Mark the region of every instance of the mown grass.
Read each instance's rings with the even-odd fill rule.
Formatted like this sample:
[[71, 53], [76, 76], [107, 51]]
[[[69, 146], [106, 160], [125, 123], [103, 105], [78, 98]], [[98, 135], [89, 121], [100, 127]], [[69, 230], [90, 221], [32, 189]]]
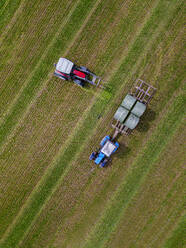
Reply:
[[[8, 211], [8, 209], [5, 210]], [[41, 163], [43, 162], [41, 161]], [[48, 153], [46, 152], [46, 153]], [[99, 108], [99, 107], [98, 107]], [[29, 152], [29, 151], [28, 152]], [[7, 156], [8, 156], [8, 155]], [[3, 213], [2, 213], [3, 214]], [[3, 215], [4, 216], [4, 215]]]
[[[176, 216], [176, 221], [182, 213], [183, 207], [181, 200], [184, 193], [183, 187], [184, 183], [184, 172], [182, 166], [184, 162], [183, 152], [184, 150], [183, 145], [184, 136], [185, 132], [184, 127], [184, 121], [182, 121], [172, 138], [151, 168], [142, 184], [123, 214], [116, 229], [109, 238], [105, 244], [105, 247], [123, 247], [124, 242], [126, 247], [143, 247], [148, 243], [150, 247], [162, 247], [162, 238], [157, 236], [160, 232], [163, 237], [163, 241], [171, 232], [175, 225], [175, 220], [172, 215]], [[151, 243], [154, 238], [153, 246]]]
[[[179, 88], [180, 83], [182, 80], [182, 74], [183, 70], [182, 70], [178, 72], [178, 77], [176, 80], [174, 77], [174, 85], [172, 84], [169, 85], [169, 82], [166, 82], [167, 74], [165, 73], [163, 73], [163, 78], [161, 78], [162, 82], [163, 85], [163, 83], [165, 84], [164, 91], [166, 87], [166, 98], [161, 97], [161, 101], [160, 101], [154, 105], [158, 105], [158, 109], [156, 106], [156, 110], [159, 111], [163, 108], [164, 104], [161, 103], [163, 102], [165, 103], [168, 99], [168, 95], [170, 98], [170, 96], [174, 91], [177, 88]], [[175, 56], [175, 59], [171, 64], [167, 65], [168, 68], [171, 67], [175, 64], [174, 71], [172, 71], [173, 76], [175, 72], [176, 75], [176, 62], [177, 60], [179, 65], [179, 56], [181, 55], [178, 55], [177, 59]], [[159, 95], [164, 95], [165, 97], [165, 95], [163, 92]], [[105, 191], [102, 195], [102, 196], [106, 194], [106, 192]], [[75, 236], [71, 235], [72, 239], [74, 239], [74, 237]], [[79, 232], [76, 234], [81, 236]], [[166, 69], [168, 69], [167, 68], [163, 68]], [[135, 143], [134, 146], [136, 146]], [[101, 136], [101, 133], [100, 134]]]
[[[55, 170], [48, 179], [49, 184], [45, 185], [45, 187], [43, 187], [44, 192], [40, 193], [39, 194], [37, 199], [33, 206], [30, 208], [34, 210], [34, 212], [32, 216], [30, 212], [30, 220], [31, 220], [37, 211], [37, 210], [32, 207], [37, 205], [40, 209], [40, 207], [56, 182], [59, 178], [64, 169], [65, 168], [60, 167], [60, 166], [63, 161], [65, 165], [66, 161], [70, 162], [69, 161], [69, 154], [71, 154], [71, 155], [75, 153], [77, 149], [77, 147], [76, 142], [75, 144], [71, 146], [68, 150], [68, 156], [66, 155], [63, 156], [62, 160], [59, 161], [58, 166], [56, 166]], [[87, 131], [88, 126], [90, 131], [91, 128], [90, 123], [93, 123], [94, 126], [95, 122], [95, 118], [98, 114], [98, 108], [100, 114], [100, 107], [103, 106], [107, 105], [107, 102], [104, 101], [102, 97], [102, 99], [98, 101], [96, 105], [97, 107], [94, 106], [90, 112], [91, 113], [91, 117], [87, 118], [87, 122], [84, 123], [84, 129]], [[80, 132], [82, 133], [80, 135], [79, 131], [76, 137], [75, 135], [75, 139], [77, 143], [77, 139], [78, 137], [78, 141], [83, 141], [84, 137], [84, 133]], [[26, 220], [22, 223], [25, 229], [25, 224], [27, 221], [27, 225], [29, 223], [27, 217]], [[93, 117], [92, 115], [93, 112]]]
[[[65, 156], [59, 160], [51, 174], [46, 178], [47, 180], [43, 180], [46, 184], [43, 185], [40, 192], [37, 192], [35, 195], [36, 197], [30, 206], [25, 212], [26, 216], [24, 220], [24, 217], [21, 223], [20, 221], [17, 226], [18, 230], [13, 230], [15, 231], [8, 241], [9, 245], [14, 242], [14, 240], [16, 244], [20, 239], [23, 233], [29, 226], [31, 222], [37, 214], [37, 212], [48, 198], [50, 194], [64, 172], [65, 168], [60, 168], [64, 163], [67, 169], [72, 161], [73, 161], [74, 157], [70, 158], [71, 156], [75, 156], [75, 154], [79, 153], [84, 147], [77, 148], [77, 142], [81, 142], [85, 144], [86, 140], [84, 137], [85, 133], [87, 136], [92, 133], [91, 128], [94, 128], [97, 120], [98, 115], [100, 112], [104, 113], [106, 109], [110, 106], [111, 102], [114, 98], [114, 94], [120, 89], [119, 85], [124, 77], [120, 77], [122, 78], [118, 78], [118, 81], [115, 85], [114, 78], [110, 84], [110, 86], [116, 85], [117, 89], [112, 89], [110, 97], [111, 97], [110, 102], [108, 97], [106, 100], [103, 92], [100, 98], [97, 105], [92, 107], [90, 112], [86, 117], [86, 121], [82, 124], [86, 124], [85, 128], [84, 128], [79, 137], [79, 131], [81, 127], [75, 132], [75, 136], [73, 136], [71, 141], [75, 142], [65, 150], [65, 153], [61, 154]], [[143, 42], [138, 44], [137, 48], [132, 51], [135, 53], [136, 51], [139, 57], [142, 51], [145, 46], [145, 42], [148, 42], [145, 36]], [[128, 70], [131, 68], [134, 62], [134, 53], [133, 55], [130, 54], [132, 61], [128, 60], [129, 64], [125, 63], [126, 69], [122, 69], [124, 70], [126, 76]], [[179, 85], [179, 82], [177, 82], [176, 89]], [[144, 36], [140, 36], [141, 40]], [[153, 28], [156, 29], [156, 24]], [[89, 125], [89, 119], [90, 121], [90, 128]], [[159, 15], [161, 16], [163, 12]], [[143, 46], [139, 48], [138, 46]]]
[[[85, 12], [88, 13], [90, 10], [93, 3], [92, 1], [86, 1], [86, 2], [85, 6], [84, 3], [84, 1], [81, 1], [77, 7], [78, 9], [78, 11], [75, 10], [74, 14], [72, 18], [68, 24], [67, 22], [67, 27], [62, 30], [62, 34], [63, 33], [61, 38], [63, 42], [61, 45], [67, 44], [69, 40], [66, 38], [65, 42], [63, 39], [63, 35], [66, 35], [67, 38], [67, 30], [69, 39], [74, 35], [83, 22], [84, 18], [86, 17]], [[21, 98], [20, 99], [19, 97], [17, 109], [14, 105], [14, 110], [12, 114], [11, 113], [11, 118], [7, 119], [10, 120], [7, 122], [11, 125], [9, 126], [4, 125], [6, 131], [10, 131], [10, 127], [14, 123], [10, 122], [15, 118], [14, 114], [22, 113], [22, 110], [27, 106], [28, 102], [25, 102], [25, 98], [29, 101], [30, 99], [30, 102], [33, 96], [32, 96], [30, 91], [32, 91], [32, 92], [38, 88], [38, 86], [37, 82], [33, 80], [32, 82], [32, 86], [31, 84], [29, 84], [27, 89], [25, 89]], [[76, 25], [77, 30], [73, 27], [74, 25], [73, 24], [77, 22], [77, 18], [79, 20], [78, 25]], [[50, 54], [52, 57], [57, 55], [52, 51], [50, 51]], [[82, 7], [84, 5], [85, 8], [84, 11], [84, 16], [82, 16]], [[3, 227], [1, 230], [2, 233], [4, 229], [7, 226], [8, 222]], [[1, 139], [0, 139], [2, 142], [3, 137], [6, 137], [1, 134]], [[59, 50], [61, 50], [61, 46], [56, 52], [58, 52], [59, 55]], [[17, 115], [17, 120], [19, 120], [19, 118]], [[81, 18], [78, 17], [81, 15]], [[41, 82], [38, 83], [42, 84]], [[37, 79], [35, 78], [34, 78], [35, 80]]]
[[[11, 31], [6, 37], [1, 48], [3, 57], [2, 58], [3, 64], [1, 67], [1, 78], [3, 82], [0, 95], [0, 114], [3, 113], [2, 121], [7, 115], [21, 93], [23, 89], [29, 82], [32, 76], [39, 66], [42, 60], [45, 56], [51, 44], [55, 39], [55, 35], [58, 34], [66, 23], [75, 5], [71, 1], [67, 1], [65, 7], [63, 17], [61, 15], [57, 10], [61, 7], [56, 1], [51, 3], [43, 1], [36, 1], [34, 2], [28, 2], [19, 18], [16, 22]], [[49, 27], [50, 32], [46, 32]], [[52, 12], [50, 8], [53, 8]], [[65, 1], [63, 1], [64, 5]]]
[[21, 1], [21, 0], [10, 1], [6, 0], [8, 1], [8, 4], [6, 4], [6, 1], [1, 1], [0, 6], [0, 33], [2, 33], [4, 29], [5, 29], [7, 24], [8, 24], [15, 12], [17, 8], [18, 8]]
[[168, 143], [171, 137], [179, 126], [180, 122], [184, 115], [184, 106], [186, 102], [182, 94], [180, 97], [176, 97], [172, 105], [168, 114], [164, 119], [159, 125], [156, 130], [153, 134], [151, 140], [147, 144], [141, 156], [134, 162], [132, 166], [132, 170], [127, 177], [124, 182], [117, 191], [111, 201], [110, 205], [108, 205], [105, 212], [101, 218], [100, 222], [96, 224], [96, 227], [83, 247], [101, 247], [115, 228], [117, 224], [120, 219], [121, 215], [131, 199], [135, 194], [144, 179], [145, 175], [147, 175], [149, 170], [154, 163], [158, 158], [159, 155]]
[[178, 225], [175, 230], [174, 230], [172, 234], [165, 243], [163, 247], [166, 248], [184, 248], [186, 243], [185, 238], [185, 233], [186, 235], [185, 230], [186, 220], [186, 216], [184, 215], [181, 219]]
[[[8, 152], [11, 150], [8, 149], [6, 157], [9, 158], [11, 156], [13, 155]], [[8, 215], [10, 215], [10, 213], [9, 209], [7, 207], [6, 209], [6, 213], [9, 213]], [[2, 218], [3, 220], [7, 214], [3, 214], [3, 212], [1, 214], [2, 216]], [[40, 163], [41, 164], [43, 164], [43, 161], [40, 161], [39, 164], [38, 163], [37, 165], [36, 163], [37, 168]], [[17, 162], [15, 161], [15, 157], [13, 153], [14, 161], [14, 163], [19, 163], [19, 161]], [[47, 157], [48, 154], [47, 153], [51, 152], [49, 151], [50, 149], [45, 153]], [[8, 216], [6, 217], [6, 221], [4, 220], [4, 223], [5, 221], [7, 225], [7, 218]], [[26, 151], [29, 153], [30, 151], [31, 150]], [[3, 158], [5, 156], [3, 153]], [[9, 145], [12, 146], [12, 143]], [[26, 161], [24, 162], [26, 163], [28, 162]], [[27, 192], [27, 188], [26, 186], [26, 190]], [[38, 138], [38, 137], [39, 136], [35, 137]], [[42, 168], [44, 167], [42, 166], [41, 166]], [[23, 163], [24, 161], [21, 162]], [[36, 170], [35, 168], [34, 171]], [[13, 162], [13, 159], [12, 160]], [[11, 160], [10, 161], [11, 163]], [[11, 206], [10, 207], [11, 209]], [[14, 209], [15, 211], [15, 208]]]

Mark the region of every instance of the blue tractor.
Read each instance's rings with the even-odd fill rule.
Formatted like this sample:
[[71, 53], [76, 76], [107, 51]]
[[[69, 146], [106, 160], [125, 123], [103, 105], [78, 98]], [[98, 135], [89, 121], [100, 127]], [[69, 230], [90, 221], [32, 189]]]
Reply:
[[113, 142], [110, 136], [105, 136], [100, 143], [100, 148], [91, 154], [89, 158], [90, 160], [94, 160], [95, 164], [100, 165], [101, 168], [106, 166], [111, 159], [110, 158], [112, 154], [116, 152], [116, 151], [119, 147], [119, 143], [117, 142]]

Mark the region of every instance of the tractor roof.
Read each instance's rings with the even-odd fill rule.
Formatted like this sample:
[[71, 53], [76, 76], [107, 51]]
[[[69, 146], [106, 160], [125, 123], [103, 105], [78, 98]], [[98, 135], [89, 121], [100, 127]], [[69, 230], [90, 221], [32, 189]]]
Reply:
[[69, 60], [64, 58], [60, 58], [56, 66], [56, 69], [61, 72], [63, 73], [70, 74], [71, 71], [74, 64], [73, 62], [69, 61]]
[[110, 156], [116, 147], [115, 144], [108, 140], [102, 148], [101, 151], [103, 153], [108, 157], [110, 157]]

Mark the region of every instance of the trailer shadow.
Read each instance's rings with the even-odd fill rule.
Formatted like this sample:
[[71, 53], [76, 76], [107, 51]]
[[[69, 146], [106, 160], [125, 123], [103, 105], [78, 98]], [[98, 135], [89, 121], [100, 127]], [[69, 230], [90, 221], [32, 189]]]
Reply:
[[154, 120], [156, 116], [155, 110], [154, 112], [152, 109], [147, 109], [149, 110], [145, 112], [140, 121], [137, 127], [136, 128], [137, 131], [142, 132], [147, 132], [149, 130], [150, 126], [150, 122]]

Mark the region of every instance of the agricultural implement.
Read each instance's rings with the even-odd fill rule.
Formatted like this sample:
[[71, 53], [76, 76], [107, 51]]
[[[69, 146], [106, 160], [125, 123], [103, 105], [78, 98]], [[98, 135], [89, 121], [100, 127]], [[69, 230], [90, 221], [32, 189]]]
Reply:
[[60, 58], [57, 64], [54, 64], [55, 68], [55, 70], [54, 75], [63, 80], [70, 81], [72, 81], [79, 86], [84, 87], [85, 85], [85, 83], [89, 83], [96, 86], [96, 87], [100, 87], [102, 88], [104, 87], [100, 84], [101, 78], [97, 76], [93, 73], [87, 68], [83, 66], [78, 66], [69, 60], [65, 58]]
[[142, 80], [138, 79], [134, 87], [125, 97], [115, 113], [112, 121], [111, 125], [114, 130], [114, 134], [112, 136], [105, 136], [102, 140], [100, 144], [100, 148], [91, 154], [89, 158], [90, 160], [94, 160], [95, 164], [100, 164], [100, 167], [105, 167], [111, 159], [111, 155], [119, 148], [119, 144], [116, 140], [119, 134], [123, 134], [128, 135], [135, 129], [139, 122], [141, 117], [144, 113], [146, 109], [148, 104], [152, 98], [155, 93], [156, 89]]

